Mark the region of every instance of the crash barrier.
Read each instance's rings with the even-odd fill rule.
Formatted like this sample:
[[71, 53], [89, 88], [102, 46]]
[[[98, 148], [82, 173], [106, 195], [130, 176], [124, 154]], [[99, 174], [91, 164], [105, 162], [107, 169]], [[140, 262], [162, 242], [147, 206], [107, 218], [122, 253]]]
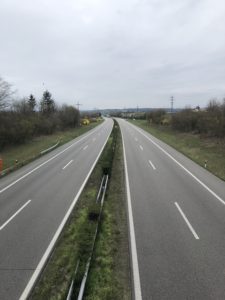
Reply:
[[[1, 158], [0, 161], [0, 177], [2, 177], [19, 168], [29, 163], [43, 155], [53, 150], [57, 147], [58, 147], [60, 143], [60, 139], [57, 143], [49, 148], [42, 151], [37, 155], [34, 155], [34, 156], [22, 161], [14, 160], [14, 165], [13, 165], [6, 169], [3, 169], [3, 159], [2, 161], [2, 165], [1, 164]], [[2, 169], [1, 170], [1, 165], [2, 167]]]
[[59, 143], [60, 145], [60, 139], [56, 144], [47, 149], [44, 150], [40, 152], [41, 155], [45, 154], [49, 152], [57, 147], [58, 147]]
[[[87, 261], [84, 275], [83, 276], [80, 287], [78, 296], [77, 300], [82, 300], [83, 298], [84, 293], [87, 279], [93, 255], [96, 240], [99, 230], [100, 222], [102, 217], [102, 213], [104, 201], [108, 183], [108, 175], [104, 175], [102, 179], [98, 194], [96, 200], [96, 202], [100, 204], [100, 210], [98, 218], [97, 226], [94, 237], [92, 247], [91, 253]], [[72, 298], [73, 293], [75, 276], [76, 276], [79, 266], [79, 260], [76, 266], [74, 276], [72, 281], [71, 282], [67, 296], [66, 300], [71, 300]]]

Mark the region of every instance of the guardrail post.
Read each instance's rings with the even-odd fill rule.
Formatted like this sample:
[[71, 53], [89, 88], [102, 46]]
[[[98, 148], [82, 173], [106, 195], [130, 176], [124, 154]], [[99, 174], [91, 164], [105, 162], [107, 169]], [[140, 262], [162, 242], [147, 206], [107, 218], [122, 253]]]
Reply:
[[3, 161], [0, 157], [0, 173], [3, 169]]

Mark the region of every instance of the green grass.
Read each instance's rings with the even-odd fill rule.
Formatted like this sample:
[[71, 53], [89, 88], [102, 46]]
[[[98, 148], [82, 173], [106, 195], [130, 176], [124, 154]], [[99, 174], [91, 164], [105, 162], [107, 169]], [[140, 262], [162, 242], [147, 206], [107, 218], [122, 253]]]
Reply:
[[44, 150], [49, 148], [54, 145], [60, 140], [60, 145], [61, 145], [75, 138], [93, 128], [100, 123], [91, 123], [90, 125], [86, 125], [81, 127], [65, 131], [57, 132], [51, 135], [45, 135], [37, 137], [23, 144], [15, 146], [7, 147], [0, 151], [0, 156], [3, 160], [3, 169], [7, 169], [16, 165], [15, 161], [18, 161], [17, 165], [23, 165], [27, 163], [40, 156], [40, 152]]
[[[90, 280], [88, 277], [88, 283], [86, 299], [131, 299], [130, 292], [129, 252], [127, 231], [126, 214], [126, 205], [124, 189], [123, 167], [121, 141], [120, 142], [119, 151], [116, 146], [116, 156], [113, 155], [112, 147], [115, 140], [114, 131], [113, 131], [100, 159], [91, 175], [85, 188], [81, 195], [77, 204], [57, 243], [55, 248], [30, 298], [35, 300], [42, 299], [65, 299], [72, 279], [77, 262], [80, 261], [78, 272], [75, 277], [75, 289], [73, 295], [73, 299], [77, 299], [79, 289], [81, 281], [85, 268], [87, 260], [91, 252], [94, 235], [97, 224], [96, 220], [90, 219], [90, 213], [98, 213], [100, 207], [95, 202], [97, 194], [101, 181], [103, 169], [112, 167], [108, 162], [113, 162], [113, 167], [105, 204], [100, 229], [97, 240], [96, 249], [94, 253], [93, 267], [91, 267]], [[94, 286], [97, 278], [98, 286]]]
[[103, 220], [96, 244], [93, 259], [87, 284], [87, 288], [84, 299], [89, 300], [96, 300], [105, 299], [112, 300], [131, 299], [130, 268], [129, 264], [130, 260], [129, 253], [128, 228], [127, 222], [126, 207], [125, 182], [124, 179], [123, 158], [121, 137], [119, 132], [112, 169], [109, 187], [104, 205], [104, 209]]
[[175, 131], [168, 127], [164, 126], [158, 126], [150, 125], [144, 120], [136, 120], [130, 122], [142, 128], [150, 133], [168, 144], [188, 157], [203, 167], [206, 159], [207, 163], [207, 169], [215, 175], [225, 181], [225, 140], [218, 139], [214, 138], [208, 138], [202, 137], [198, 135], [189, 133], [182, 133]]

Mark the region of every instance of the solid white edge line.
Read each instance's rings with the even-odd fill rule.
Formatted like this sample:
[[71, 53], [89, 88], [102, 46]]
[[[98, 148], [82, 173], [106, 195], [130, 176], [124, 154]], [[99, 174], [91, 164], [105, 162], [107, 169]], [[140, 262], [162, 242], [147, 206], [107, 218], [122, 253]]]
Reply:
[[95, 128], [93, 132], [91, 132], [86, 135], [82, 137], [77, 141], [72, 144], [60, 152], [53, 156], [49, 159], [44, 162], [33, 169], [10, 184], [5, 187], [1, 190], [0, 189], [0, 194], [14, 185], [18, 182], [25, 178], [43, 166], [63, 153], [72, 147], [76, 144], [78, 143], [89, 136], [102, 127], [104, 123], [102, 124], [101, 124], [99, 128]]
[[182, 216], [186, 223], [193, 235], [194, 235], [195, 239], [199, 240], [200, 239], [196, 232], [190, 223], [182, 210], [177, 202], [173, 203], [175, 204], [178, 210]]
[[130, 236], [131, 254], [132, 260], [133, 278], [134, 286], [135, 300], [142, 300], [141, 288], [140, 281], [139, 268], [138, 264], [137, 251], [135, 234], [133, 216], [131, 200], [130, 188], [129, 181], [127, 165], [126, 153], [125, 148], [124, 139], [123, 134], [121, 129], [122, 140], [123, 146], [124, 163], [125, 171], [126, 189], [127, 193], [128, 211], [129, 226]]
[[104, 144], [99, 153], [90, 170], [80, 188], [74, 199], [67, 212], [58, 228], [45, 252], [37, 266], [28, 283], [22, 294], [19, 299], [20, 300], [26, 300], [28, 297], [33, 287], [43, 268], [46, 263], [47, 260], [54, 247], [56, 242], [64, 227], [76, 203], [86, 184], [98, 160], [107, 142], [109, 137], [112, 130], [111, 130], [108, 135]]
[[156, 170], [156, 168], [153, 163], [149, 160], [149, 163], [153, 169], [154, 170]]
[[82, 149], [85, 150], [88, 148], [88, 145], [87, 145]]
[[1, 231], [5, 226], [6, 226], [24, 209], [31, 201], [32, 200], [28, 200], [25, 204], [12, 215], [0, 228]]
[[143, 148], [140, 144], [139, 146], [142, 151], [143, 151]]
[[218, 200], [224, 205], [225, 205], [225, 201], [212, 190], [198, 178], [185, 167], [179, 162], [171, 155], [165, 150], [150, 138], [135, 126], [131, 124], [130, 125], [132, 126], [140, 133], [144, 136], [159, 149], [171, 159], [185, 171], [193, 178], [202, 186]]
[[62, 169], [65, 170], [73, 161], [72, 159], [70, 162], [65, 165]]

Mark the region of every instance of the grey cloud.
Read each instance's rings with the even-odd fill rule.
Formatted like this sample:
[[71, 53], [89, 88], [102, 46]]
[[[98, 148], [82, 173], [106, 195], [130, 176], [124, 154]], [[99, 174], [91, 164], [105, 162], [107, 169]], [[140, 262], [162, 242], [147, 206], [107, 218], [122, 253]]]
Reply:
[[224, 54], [225, 46], [225, 3], [221, 0], [202, 0], [198, 1], [188, 0], [122, 0], [107, 1], [99, 0], [54, 1], [2, 0], [0, 4], [0, 15], [1, 37], [0, 58], [1, 76], [11, 81], [18, 90], [21, 97], [33, 92], [39, 99], [45, 87], [51, 91], [58, 102], [66, 102], [74, 104], [76, 99], [83, 103], [82, 108], [105, 107], [119, 107], [144, 106], [161, 107], [169, 105], [169, 98], [173, 94], [176, 100], [176, 106], [194, 105], [198, 104], [204, 106], [211, 97], [223, 97], [225, 93], [224, 79], [225, 75], [225, 58]]

